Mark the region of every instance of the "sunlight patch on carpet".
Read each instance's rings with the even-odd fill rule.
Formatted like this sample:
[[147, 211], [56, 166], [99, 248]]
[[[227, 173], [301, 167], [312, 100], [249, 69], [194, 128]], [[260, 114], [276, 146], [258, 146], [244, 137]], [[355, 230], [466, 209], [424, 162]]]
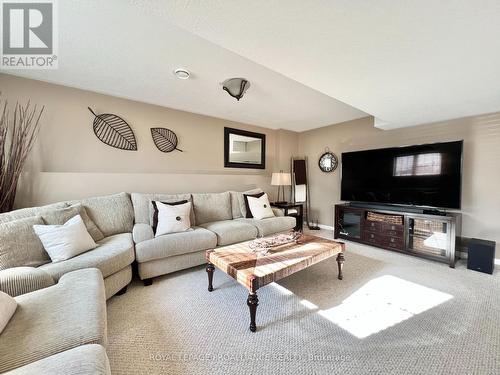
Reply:
[[439, 305], [453, 298], [453, 296], [391, 275], [385, 275], [371, 280], [347, 298], [338, 306], [325, 310], [321, 310], [317, 313], [339, 326], [358, 338], [362, 339], [402, 322], [414, 316]]
[[277, 291], [281, 294], [284, 295], [293, 295], [293, 292], [277, 283], [272, 283], [268, 285]]

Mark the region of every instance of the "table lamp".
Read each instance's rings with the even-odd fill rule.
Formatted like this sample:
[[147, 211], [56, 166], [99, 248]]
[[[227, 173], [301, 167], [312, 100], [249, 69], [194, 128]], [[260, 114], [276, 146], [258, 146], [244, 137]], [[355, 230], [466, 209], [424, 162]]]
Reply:
[[[279, 204], [283, 204], [286, 203], [285, 198], [284, 186], [290, 186], [291, 184], [291, 173], [281, 171], [279, 172], [272, 173], [271, 185], [274, 186], [278, 186], [278, 191], [277, 200], [275, 203]], [[280, 200], [280, 196], [281, 190], [283, 197], [281, 202]]]

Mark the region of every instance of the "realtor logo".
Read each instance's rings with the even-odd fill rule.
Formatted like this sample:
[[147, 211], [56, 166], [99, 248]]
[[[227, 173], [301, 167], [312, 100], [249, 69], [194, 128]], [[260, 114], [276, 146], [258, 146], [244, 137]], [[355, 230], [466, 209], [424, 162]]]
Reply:
[[2, 39], [2, 44], [1, 69], [57, 69], [56, 11], [56, 0], [1, 0]]

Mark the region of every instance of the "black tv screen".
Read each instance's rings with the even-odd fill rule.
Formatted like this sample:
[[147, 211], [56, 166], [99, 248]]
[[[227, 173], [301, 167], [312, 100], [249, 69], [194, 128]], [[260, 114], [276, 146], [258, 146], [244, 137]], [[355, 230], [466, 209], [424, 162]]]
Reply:
[[441, 208], [460, 208], [461, 202], [461, 178], [463, 141], [458, 141], [405, 147], [391, 148], [342, 153], [342, 160], [341, 200], [360, 202], [434, 207]]

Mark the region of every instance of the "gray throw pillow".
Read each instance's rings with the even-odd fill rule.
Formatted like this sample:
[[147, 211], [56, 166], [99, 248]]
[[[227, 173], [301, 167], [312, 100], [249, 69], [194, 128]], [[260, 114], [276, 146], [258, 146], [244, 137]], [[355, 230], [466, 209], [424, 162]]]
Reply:
[[52, 210], [46, 212], [41, 215], [46, 225], [62, 225], [75, 216], [80, 215], [89, 233], [95, 242], [102, 240], [104, 236], [100, 229], [97, 226], [90, 218], [87, 213], [85, 207], [78, 203], [71, 206], [65, 208]]
[[43, 206], [37, 207], [31, 207], [19, 209], [12, 211], [0, 214], [0, 224], [12, 221], [36, 216], [40, 216], [44, 213], [51, 210], [56, 209], [63, 208], [69, 206], [64, 202], [55, 203]]
[[228, 220], [232, 219], [231, 201], [229, 192], [222, 193], [193, 193], [192, 196], [195, 215], [196, 225], [210, 222]]
[[37, 267], [43, 264], [50, 262], [50, 257], [44, 249], [40, 240], [33, 230], [33, 225], [43, 225], [44, 223], [40, 216], [25, 218], [0, 224], [0, 270], [22, 266]]

